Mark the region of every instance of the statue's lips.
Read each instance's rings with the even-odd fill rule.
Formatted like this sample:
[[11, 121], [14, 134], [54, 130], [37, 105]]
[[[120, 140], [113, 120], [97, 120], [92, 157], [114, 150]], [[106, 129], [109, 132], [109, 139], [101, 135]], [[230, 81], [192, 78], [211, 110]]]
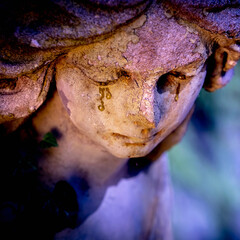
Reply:
[[131, 143], [133, 144], [137, 143], [138, 144], [143, 144], [151, 141], [157, 136], [163, 132], [161, 131], [158, 132], [150, 136], [146, 137], [133, 137], [124, 135], [117, 133], [112, 133], [111, 136], [112, 136], [116, 139], [126, 140], [129, 141], [130, 139], [130, 145]]

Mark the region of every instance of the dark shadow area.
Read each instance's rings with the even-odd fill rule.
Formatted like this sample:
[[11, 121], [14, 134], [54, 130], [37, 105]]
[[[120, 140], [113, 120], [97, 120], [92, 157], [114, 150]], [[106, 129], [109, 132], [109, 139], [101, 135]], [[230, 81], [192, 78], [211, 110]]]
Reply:
[[[112, 183], [100, 190], [96, 196], [92, 192], [84, 176], [71, 176], [68, 180], [64, 179], [56, 183], [55, 186], [47, 186], [41, 180], [41, 169], [38, 162], [42, 154], [42, 145], [35, 140], [37, 136], [33, 129], [28, 126], [28, 121], [17, 130], [9, 135], [2, 136], [0, 140], [2, 162], [0, 172], [0, 186], [1, 190], [0, 209], [0, 230], [6, 240], [17, 239], [26, 239], [43, 240], [53, 239], [56, 233], [66, 228], [75, 228], [81, 224], [92, 214], [98, 209], [105, 194], [106, 190]], [[152, 162], [146, 158], [135, 158], [129, 160], [126, 165], [122, 168], [114, 182], [115, 185], [123, 178], [129, 178], [137, 176], [140, 172], [147, 171]], [[53, 129], [52, 134], [57, 138], [62, 136], [56, 129]]]
[[77, 218], [78, 208], [76, 194], [71, 185], [64, 181], [58, 182], [52, 190], [45, 186], [40, 180], [40, 172], [38, 168], [38, 159], [41, 153], [39, 145], [34, 139], [35, 132], [20, 130], [3, 138], [0, 143], [1, 147], [2, 161], [0, 173], [1, 201], [0, 199], [0, 213], [1, 231], [7, 239], [52, 239], [55, 232], [67, 227], [74, 227]]

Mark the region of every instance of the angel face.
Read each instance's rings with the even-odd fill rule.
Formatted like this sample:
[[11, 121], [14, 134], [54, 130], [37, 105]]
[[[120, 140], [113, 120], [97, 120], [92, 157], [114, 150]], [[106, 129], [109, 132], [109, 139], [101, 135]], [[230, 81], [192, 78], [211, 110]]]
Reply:
[[201, 41], [198, 33], [186, 26], [178, 24], [173, 18], [165, 16], [163, 8], [148, 10], [148, 16], [143, 16], [127, 27], [122, 28], [112, 37], [100, 42], [76, 48], [59, 60], [56, 66], [56, 81], [59, 94], [71, 120], [79, 130], [115, 156], [124, 158], [144, 156], [154, 148], [182, 122], [190, 110], [203, 84], [206, 72], [203, 66], [206, 59], [206, 50]]

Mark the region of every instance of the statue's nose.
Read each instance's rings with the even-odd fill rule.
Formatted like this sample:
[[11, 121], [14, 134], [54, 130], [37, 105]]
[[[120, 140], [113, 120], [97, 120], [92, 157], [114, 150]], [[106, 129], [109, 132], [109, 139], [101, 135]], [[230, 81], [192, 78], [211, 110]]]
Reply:
[[160, 111], [156, 97], [156, 92], [155, 85], [148, 85], [146, 86], [145, 87], [144, 85], [142, 98], [140, 102], [140, 114], [147, 120], [143, 122], [146, 122], [149, 128], [156, 128], [159, 122], [161, 117], [160, 115]]

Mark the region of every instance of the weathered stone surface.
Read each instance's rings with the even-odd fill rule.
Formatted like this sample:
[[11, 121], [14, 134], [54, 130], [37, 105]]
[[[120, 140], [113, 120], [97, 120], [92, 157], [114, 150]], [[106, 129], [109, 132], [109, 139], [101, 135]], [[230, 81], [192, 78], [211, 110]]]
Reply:
[[136, 6], [144, 2], [144, 0], [130, 0], [132, 1], [126, 0], [89, 0], [87, 1], [91, 3], [92, 4], [97, 4], [98, 6], [101, 5], [99, 6], [115, 7], [119, 8], [124, 7], [129, 7]]
[[220, 1], [206, 1], [208, 0], [203, 1], [197, 0], [199, 1], [175, 0], [171, 0], [169, 1], [163, 1], [165, 5], [169, 7], [173, 12], [173, 14], [192, 23], [194, 23], [207, 30], [214, 33], [222, 34], [230, 38], [240, 38], [240, 33], [239, 29], [240, 21], [240, 0], [234, 0], [230, 1], [226, 0]]
[[5, 122], [12, 121], [16, 119], [22, 118], [26, 117], [36, 111], [46, 99], [47, 94], [49, 89], [52, 78], [52, 65], [48, 66], [45, 66], [39, 70], [31, 74], [17, 77], [14, 79], [1, 79], [0, 81], [1, 85], [0, 90], [0, 124]]
[[[153, 5], [146, 14], [131, 24], [123, 28], [111, 37], [101, 42], [79, 47], [71, 51], [56, 64], [56, 78], [57, 88], [63, 103], [72, 121], [81, 131], [88, 132], [89, 137], [103, 146], [110, 152], [119, 157], [139, 157], [147, 154], [182, 122], [191, 108], [202, 86], [206, 72], [203, 68], [207, 56], [206, 49], [202, 43], [199, 34], [188, 31], [188, 26], [180, 25], [173, 19], [168, 19], [164, 14], [164, 8]], [[170, 72], [175, 71], [185, 76], [186, 80], [180, 83]], [[167, 77], [172, 78], [171, 91], [164, 86]], [[100, 88], [105, 94], [110, 93], [111, 99], [101, 98]], [[102, 105], [103, 111], [99, 111], [98, 107]], [[175, 101], [177, 96], [179, 100]], [[179, 86], [179, 94], [177, 89]]]
[[[239, 1], [144, 1], [68, 0], [46, 0], [41, 2], [27, 1], [14, 5], [12, 0], [0, 3], [0, 118], [1, 128], [6, 130], [0, 139], [4, 154], [6, 166], [0, 176], [5, 176], [11, 160], [25, 162], [32, 167], [32, 161], [37, 163], [31, 170], [24, 165], [19, 171], [34, 171], [37, 179], [35, 189], [41, 189], [32, 199], [27, 217], [22, 220], [22, 213], [17, 217], [22, 227], [29, 224], [35, 229], [40, 229], [31, 222], [48, 219], [40, 232], [44, 235], [52, 225], [51, 233], [82, 224], [76, 231], [68, 230], [58, 235], [59, 239], [75, 239], [78, 233], [92, 235], [91, 228], [97, 228], [102, 237], [109, 232], [104, 223], [105, 218], [111, 225], [115, 213], [120, 214], [129, 209], [129, 205], [120, 212], [118, 208], [125, 200], [128, 205], [140, 199], [133, 212], [138, 219], [131, 219], [129, 224], [142, 226], [143, 232], [138, 232], [123, 221], [121, 227], [116, 229], [116, 237], [108, 235], [106, 239], [123, 239], [128, 230], [132, 230], [127, 237], [140, 236], [170, 239], [168, 209], [169, 195], [165, 195], [167, 176], [161, 168], [155, 166], [161, 165], [161, 155], [180, 140], [185, 131], [192, 112], [194, 102], [203, 85], [209, 92], [218, 89], [230, 82], [233, 67], [240, 58], [239, 37]], [[49, 131], [54, 135], [59, 145], [55, 148], [42, 148], [40, 143]], [[119, 185], [113, 189], [115, 200], [110, 207], [114, 214], [105, 214], [109, 198], [103, 199], [109, 187], [120, 181]], [[71, 192], [75, 208], [71, 208], [63, 195], [67, 192]], [[130, 178], [124, 186], [126, 193], [122, 196], [121, 178]], [[134, 195], [131, 191], [135, 184], [140, 185], [138, 194]], [[32, 112], [35, 112], [21, 128], [17, 129]], [[47, 99], [50, 82], [54, 85]], [[28, 206], [30, 200], [20, 199]], [[102, 202], [103, 209], [96, 212]], [[62, 202], [55, 196], [63, 196]], [[161, 224], [160, 231], [155, 224]], [[123, 197], [123, 201], [118, 201], [118, 197]], [[7, 133], [16, 130], [12, 135]], [[59, 191], [59, 185], [64, 186]]]
[[11, 0], [0, 4], [0, 67], [1, 71], [0, 78], [7, 77], [14, 77], [25, 72], [31, 71], [42, 65], [47, 61], [52, 60], [60, 54], [66, 52], [67, 48], [78, 45], [90, 43], [100, 39], [114, 31], [122, 25], [135, 18], [145, 10], [149, 1], [137, 1], [130, 4], [124, 4], [124, 2], [118, 2], [121, 6], [118, 8], [112, 8], [111, 4], [107, 3], [98, 5], [87, 1], [79, 1], [59, 0], [53, 1], [49, 0], [41, 1], [31, 1], [17, 2]]

